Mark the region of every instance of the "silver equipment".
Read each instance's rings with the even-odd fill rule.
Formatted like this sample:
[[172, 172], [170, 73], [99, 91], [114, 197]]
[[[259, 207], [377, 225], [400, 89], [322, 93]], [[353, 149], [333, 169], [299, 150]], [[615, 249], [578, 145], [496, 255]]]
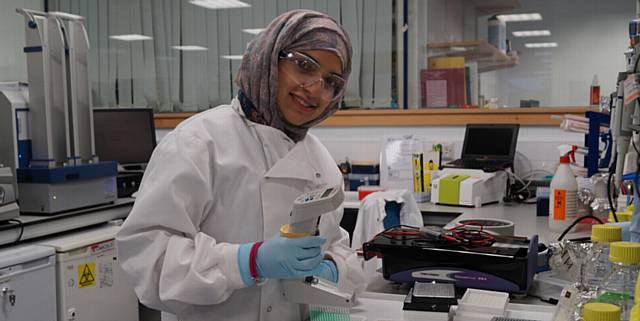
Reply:
[[0, 86], [0, 120], [7, 126], [0, 126], [0, 136], [10, 138], [0, 141], [0, 160], [15, 171], [21, 211], [42, 214], [50, 214], [112, 202], [116, 199], [116, 186], [117, 166], [115, 162], [100, 162], [95, 154], [90, 80], [88, 70], [89, 43], [83, 17], [57, 12], [47, 13], [17, 8], [18, 13], [24, 16], [25, 24], [27, 66], [29, 82], [28, 87], [17, 83], [12, 86]]
[[8, 167], [3, 167], [0, 163], [0, 222], [15, 218], [19, 216], [19, 208], [16, 201], [16, 197], [15, 192], [13, 175], [11, 169]]

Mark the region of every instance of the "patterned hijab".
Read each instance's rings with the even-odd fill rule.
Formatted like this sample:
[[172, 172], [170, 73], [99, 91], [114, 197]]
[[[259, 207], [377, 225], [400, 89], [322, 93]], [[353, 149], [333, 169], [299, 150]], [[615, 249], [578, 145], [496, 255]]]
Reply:
[[309, 128], [318, 124], [333, 114], [338, 109], [343, 97], [334, 100], [318, 118], [299, 126], [291, 124], [284, 119], [276, 104], [278, 77], [279, 54], [282, 50], [293, 51], [318, 50], [327, 50], [336, 54], [342, 62], [342, 77], [347, 80], [351, 71], [351, 60], [352, 52], [351, 43], [344, 29], [334, 20], [325, 14], [309, 10], [293, 10], [280, 15], [269, 24], [266, 29], [256, 36], [248, 45], [239, 70], [235, 80], [240, 89], [238, 97], [245, 113], [250, 120], [279, 129], [296, 142], [304, 138]]

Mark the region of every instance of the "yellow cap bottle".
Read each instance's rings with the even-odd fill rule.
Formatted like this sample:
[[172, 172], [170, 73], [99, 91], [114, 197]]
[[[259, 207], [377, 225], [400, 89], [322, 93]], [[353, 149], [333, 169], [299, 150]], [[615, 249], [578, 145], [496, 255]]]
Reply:
[[620, 321], [621, 315], [621, 311], [620, 307], [611, 304], [603, 303], [588, 303], [583, 306], [583, 321]]
[[630, 313], [630, 316], [629, 321], [640, 321], [640, 304], [636, 304], [632, 309]]
[[640, 264], [640, 243], [632, 242], [612, 242], [610, 248], [609, 260], [612, 262], [617, 263], [637, 265]]
[[[626, 222], [631, 221], [631, 218], [633, 213], [632, 212], [628, 212], [624, 211], [626, 212], [616, 212], [616, 215], [618, 219], [618, 222]], [[615, 222], [615, 219], [612, 212], [610, 212], [609, 215], [608, 222]]]
[[596, 225], [592, 226], [591, 239], [594, 242], [604, 242], [609, 243], [614, 242], [621, 241], [622, 227], [614, 225], [609, 225], [599, 224], [601, 225]]
[[635, 294], [634, 294], [636, 306], [640, 304], [640, 275], [636, 283]]

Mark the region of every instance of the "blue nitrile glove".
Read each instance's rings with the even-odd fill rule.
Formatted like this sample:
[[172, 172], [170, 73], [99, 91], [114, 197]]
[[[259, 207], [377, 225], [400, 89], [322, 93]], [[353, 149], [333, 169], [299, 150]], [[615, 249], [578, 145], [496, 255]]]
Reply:
[[249, 261], [250, 253], [253, 243], [246, 243], [248, 244], [243, 244], [239, 246], [237, 257], [237, 262], [243, 283], [247, 286], [251, 286], [254, 282], [251, 276], [250, 272]]
[[301, 278], [312, 275], [312, 271], [317, 268], [323, 259], [323, 255], [321, 247], [326, 241], [324, 237], [313, 236], [298, 238], [289, 238], [278, 235], [262, 243], [258, 251], [256, 259], [257, 267], [260, 277], [265, 278], [275, 278], [280, 279], [297, 278]]
[[[313, 275], [314, 270], [318, 268], [323, 259], [323, 255], [321, 247], [327, 240], [322, 237], [314, 236], [299, 238], [289, 238], [278, 235], [263, 243], [258, 250], [256, 258], [257, 269], [258, 273], [261, 278], [274, 278], [278, 279], [295, 278], [301, 278]], [[253, 243], [241, 245], [238, 251], [238, 264], [243, 281], [247, 285], [253, 284], [249, 270], [249, 256]]]
[[[326, 238], [314, 236], [299, 238], [288, 238], [278, 235], [273, 238], [266, 241], [260, 246], [256, 257], [256, 261], [258, 273], [261, 278], [301, 278], [319, 273], [325, 273], [322, 275], [330, 275], [323, 270], [332, 268], [323, 266], [323, 255], [320, 247], [326, 242]], [[248, 287], [254, 283], [250, 273], [249, 260], [251, 249], [254, 243], [243, 244], [239, 247], [237, 259], [240, 272], [243, 281]], [[335, 274], [337, 280], [337, 268]]]
[[332, 260], [328, 260], [324, 259], [321, 263], [314, 271], [312, 275], [332, 282], [337, 283], [339, 278], [337, 277], [339, 276], [337, 268], [335, 264]]

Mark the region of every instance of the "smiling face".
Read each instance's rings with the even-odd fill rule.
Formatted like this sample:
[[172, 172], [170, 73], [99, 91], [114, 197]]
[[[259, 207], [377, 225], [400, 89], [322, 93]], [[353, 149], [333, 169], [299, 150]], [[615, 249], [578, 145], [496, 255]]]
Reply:
[[295, 61], [289, 60], [281, 59], [278, 65], [278, 87], [276, 101], [278, 109], [285, 120], [291, 124], [298, 126], [314, 120], [323, 114], [323, 113], [331, 103], [333, 99], [330, 94], [328, 97], [326, 88], [327, 84], [331, 85], [331, 76], [341, 76], [342, 72], [342, 64], [340, 59], [335, 53], [325, 50], [308, 50], [299, 52], [307, 56], [321, 67], [316, 74], [312, 76], [306, 75], [306, 78], [297, 71], [301, 66], [297, 65]]

